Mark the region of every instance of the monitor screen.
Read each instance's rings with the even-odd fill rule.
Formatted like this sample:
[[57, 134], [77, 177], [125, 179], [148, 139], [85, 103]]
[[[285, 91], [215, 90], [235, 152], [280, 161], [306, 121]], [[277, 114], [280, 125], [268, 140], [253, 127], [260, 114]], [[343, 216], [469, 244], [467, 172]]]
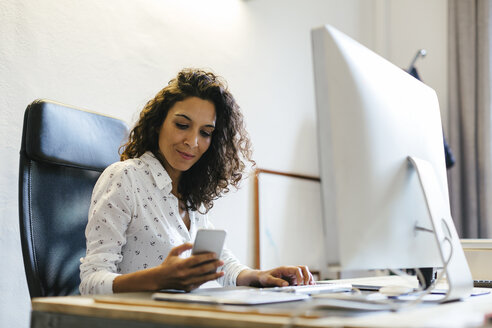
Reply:
[[[338, 264], [345, 270], [390, 269], [431, 267], [442, 267], [451, 253], [456, 254], [457, 249], [452, 249], [451, 242], [459, 242], [450, 214], [442, 128], [438, 100], [435, 91], [404, 71], [331, 26], [328, 25], [312, 30], [312, 43], [318, 125], [318, 136], [324, 231], [328, 264]], [[438, 202], [432, 202], [441, 216], [446, 218], [439, 224], [439, 234], [435, 233], [436, 221], [432, 221], [423, 187], [415, 166], [409, 160], [409, 156], [421, 160], [429, 167], [432, 195], [437, 195]], [[446, 242], [439, 243], [439, 238], [446, 238]]]

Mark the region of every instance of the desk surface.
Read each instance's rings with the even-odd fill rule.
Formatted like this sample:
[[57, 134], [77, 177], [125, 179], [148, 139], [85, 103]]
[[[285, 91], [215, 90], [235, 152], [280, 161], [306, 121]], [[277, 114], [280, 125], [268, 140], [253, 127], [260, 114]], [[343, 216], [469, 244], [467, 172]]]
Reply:
[[[94, 297], [78, 296], [36, 298], [32, 300], [32, 310], [31, 327], [68, 327], [75, 328], [88, 326], [109, 328], [114, 327], [163, 327], [283, 327], [294, 322], [296, 327], [333, 327], [340, 326], [363, 327], [465, 327], [478, 327], [484, 325], [484, 316], [492, 311], [492, 294], [471, 297], [463, 301], [444, 304], [427, 304], [396, 312], [362, 312], [334, 310], [313, 311], [303, 314], [292, 322], [290, 315], [305, 306], [306, 302], [277, 304], [266, 306], [222, 306], [169, 302], [153, 301], [150, 298], [151, 293], [130, 293], [110, 296], [98, 296]], [[346, 280], [354, 283], [383, 285], [395, 283], [399, 277], [380, 277]]]

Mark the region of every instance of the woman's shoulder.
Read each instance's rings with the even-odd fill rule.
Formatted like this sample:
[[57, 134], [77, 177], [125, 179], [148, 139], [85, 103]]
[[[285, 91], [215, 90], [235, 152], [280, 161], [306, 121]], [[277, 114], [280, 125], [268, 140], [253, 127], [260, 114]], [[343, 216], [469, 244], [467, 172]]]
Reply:
[[119, 175], [128, 175], [134, 173], [139, 166], [141, 166], [141, 160], [138, 158], [131, 158], [133, 159], [129, 159], [122, 161], [116, 162], [110, 165], [103, 171], [102, 175], [112, 175], [110, 176]]

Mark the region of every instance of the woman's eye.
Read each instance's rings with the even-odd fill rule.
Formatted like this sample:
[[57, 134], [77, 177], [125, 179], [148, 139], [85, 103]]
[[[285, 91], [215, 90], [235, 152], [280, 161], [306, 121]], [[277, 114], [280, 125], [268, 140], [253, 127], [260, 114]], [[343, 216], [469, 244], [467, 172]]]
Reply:
[[187, 128], [188, 126], [189, 125], [179, 123], [175, 123], [176, 127], [179, 129], [183, 130]]
[[212, 134], [206, 131], [202, 131], [200, 132], [203, 137], [210, 137], [211, 135]]

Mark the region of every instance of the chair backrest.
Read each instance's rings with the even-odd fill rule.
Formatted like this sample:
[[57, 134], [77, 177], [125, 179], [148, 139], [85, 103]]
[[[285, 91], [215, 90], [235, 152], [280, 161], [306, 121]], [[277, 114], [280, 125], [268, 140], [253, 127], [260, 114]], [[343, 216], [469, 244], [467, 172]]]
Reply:
[[31, 297], [54, 296], [77, 294], [80, 281], [79, 270], [80, 258], [85, 256], [85, 231], [92, 190], [101, 172], [109, 165], [119, 160], [118, 149], [128, 134], [128, 126], [122, 121], [114, 118], [78, 109], [48, 100], [36, 100], [28, 106], [25, 111], [19, 169], [19, 207], [21, 240], [24, 263], [29, 290]]

